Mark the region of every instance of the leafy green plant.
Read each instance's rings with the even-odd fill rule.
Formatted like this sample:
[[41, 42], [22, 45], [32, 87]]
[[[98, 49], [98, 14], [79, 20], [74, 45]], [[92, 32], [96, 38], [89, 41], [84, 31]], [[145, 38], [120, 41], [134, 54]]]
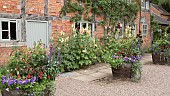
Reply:
[[[100, 61], [100, 46], [95, 39], [86, 34], [82, 34], [78, 33], [78, 34], [73, 32], [73, 34], [65, 41], [63, 37], [61, 36], [62, 37], [58, 40], [59, 42], [57, 44], [58, 49], [60, 49], [63, 60], [62, 64], [61, 64], [63, 72], [64, 71], [70, 71], [72, 70], [81, 68], [98, 62]], [[63, 42], [64, 41], [66, 42]]]

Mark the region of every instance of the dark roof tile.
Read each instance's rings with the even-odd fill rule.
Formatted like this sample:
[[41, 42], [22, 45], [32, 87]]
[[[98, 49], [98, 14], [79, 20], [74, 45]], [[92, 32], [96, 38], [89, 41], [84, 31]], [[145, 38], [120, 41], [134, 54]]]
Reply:
[[155, 4], [151, 3], [151, 7], [152, 6], [157, 9], [157, 10], [161, 12], [161, 14], [166, 15], [170, 15], [170, 13], [168, 12], [160, 6], [159, 6]]

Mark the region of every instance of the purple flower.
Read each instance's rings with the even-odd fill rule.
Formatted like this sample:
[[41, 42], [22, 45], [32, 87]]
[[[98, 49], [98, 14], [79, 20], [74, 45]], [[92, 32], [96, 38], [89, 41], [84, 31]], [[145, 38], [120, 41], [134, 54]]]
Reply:
[[134, 63], [135, 61], [135, 59], [130, 60]]
[[29, 80], [25, 80], [24, 79], [23, 84], [25, 84], [29, 83]]
[[2, 81], [3, 86], [6, 82], [6, 80], [2, 80]]
[[6, 80], [6, 76], [2, 76], [2, 80]]
[[35, 76], [29, 81], [31, 82], [35, 82], [36, 80], [36, 76]]
[[142, 59], [142, 55], [141, 56], [140, 54], [139, 59]]
[[18, 91], [19, 89], [17, 86], [16, 90]]
[[138, 60], [140, 59], [138, 55], [136, 55], [135, 59]]
[[14, 78], [13, 80], [12, 78], [8, 80], [8, 85], [11, 86], [14, 82]]
[[114, 58], [114, 59], [118, 57], [115, 55], [113, 55], [112, 58]]
[[129, 58], [128, 57], [124, 57], [123, 60], [124, 62], [128, 62], [129, 60]]
[[22, 83], [23, 85], [22, 80], [18, 80], [18, 82], [21, 86]]

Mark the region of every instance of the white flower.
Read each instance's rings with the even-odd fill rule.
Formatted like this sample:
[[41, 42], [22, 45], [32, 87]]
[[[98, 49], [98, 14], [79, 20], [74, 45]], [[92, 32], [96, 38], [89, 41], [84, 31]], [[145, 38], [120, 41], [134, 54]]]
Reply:
[[9, 92], [9, 88], [4, 89]]
[[87, 51], [86, 49], [81, 51], [84, 53], [88, 52]]
[[61, 31], [60, 35], [62, 35], [62, 36], [66, 34], [62, 31]]

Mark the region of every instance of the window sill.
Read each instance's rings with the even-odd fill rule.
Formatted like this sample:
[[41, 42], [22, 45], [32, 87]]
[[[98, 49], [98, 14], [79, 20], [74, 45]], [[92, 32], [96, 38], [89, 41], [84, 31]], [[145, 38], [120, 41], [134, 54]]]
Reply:
[[20, 42], [16, 40], [14, 41], [3, 41], [5, 42], [1, 41], [0, 42], [0, 47], [8, 47], [21, 46], [26, 46], [26, 42]]

